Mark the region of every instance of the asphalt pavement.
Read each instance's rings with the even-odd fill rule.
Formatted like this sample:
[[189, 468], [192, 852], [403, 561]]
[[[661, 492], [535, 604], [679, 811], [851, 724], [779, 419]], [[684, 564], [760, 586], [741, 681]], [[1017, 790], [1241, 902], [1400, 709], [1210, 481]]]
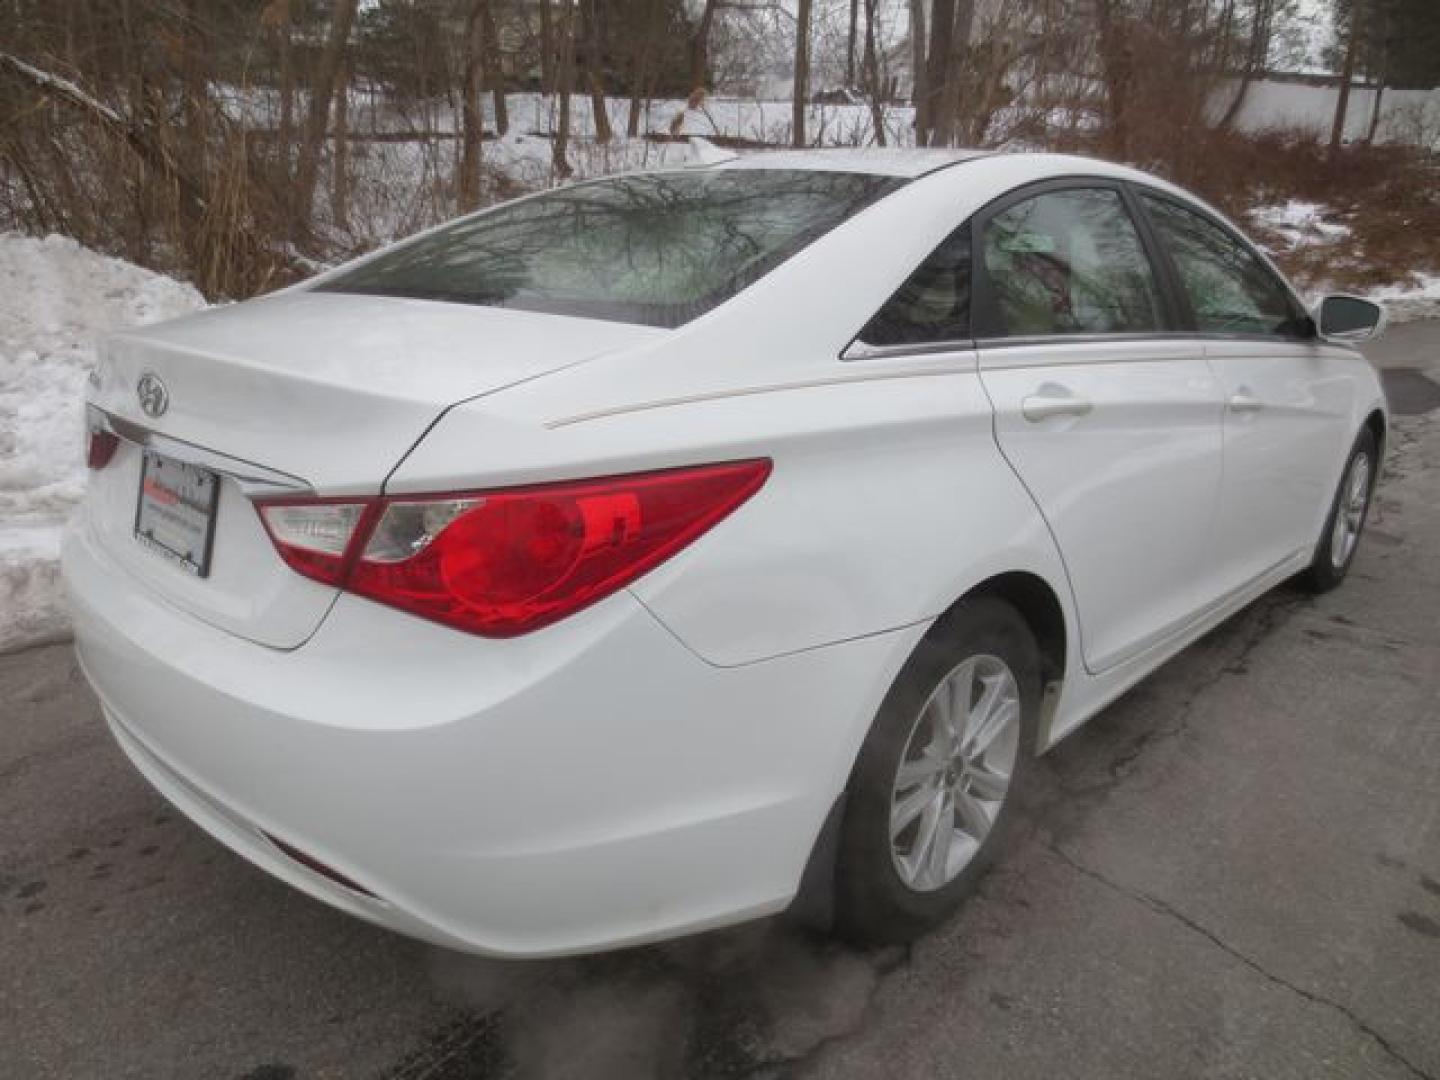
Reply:
[[573, 961], [505, 965], [444, 952], [373, 929], [291, 891], [229, 853], [167, 807], [122, 759], [64, 645], [0, 657], [0, 1077], [384, 1078], [390, 1080], [526, 1077], [644, 1080], [649, 1077], [1071, 1077], [1440, 1078], [1440, 410], [1440, 322], [1397, 326], [1373, 355], [1389, 372], [1397, 418], [1384, 482], [1349, 582], [1318, 600], [1284, 588], [1259, 601], [1161, 669], [1046, 758], [1035, 806], [1012, 852], [955, 920], [914, 947], [863, 954], [768, 922], [657, 947]]

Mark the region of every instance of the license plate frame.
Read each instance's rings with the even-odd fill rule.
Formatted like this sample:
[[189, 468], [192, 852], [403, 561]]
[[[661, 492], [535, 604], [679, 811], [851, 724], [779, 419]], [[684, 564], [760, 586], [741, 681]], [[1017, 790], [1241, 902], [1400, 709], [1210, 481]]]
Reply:
[[198, 578], [208, 578], [211, 568], [220, 486], [220, 475], [209, 469], [147, 449], [143, 454], [133, 533], [140, 544]]

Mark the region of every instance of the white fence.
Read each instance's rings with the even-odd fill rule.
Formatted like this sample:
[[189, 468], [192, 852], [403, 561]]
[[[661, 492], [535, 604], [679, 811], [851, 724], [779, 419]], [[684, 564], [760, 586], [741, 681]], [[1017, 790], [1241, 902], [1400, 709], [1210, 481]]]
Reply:
[[[1238, 129], [1255, 133], [1272, 129], [1309, 129], [1326, 138], [1331, 130], [1339, 92], [1339, 85], [1319, 85], [1297, 80], [1265, 79], [1252, 81], [1236, 119]], [[1380, 99], [1380, 117], [1375, 142], [1410, 144], [1440, 150], [1440, 90], [1385, 89]], [[1374, 87], [1353, 85], [1349, 98], [1344, 134], [1345, 141], [1364, 140], [1372, 121], [1376, 91]], [[1241, 84], [1237, 78], [1217, 92], [1215, 106], [1221, 111], [1228, 107]]]

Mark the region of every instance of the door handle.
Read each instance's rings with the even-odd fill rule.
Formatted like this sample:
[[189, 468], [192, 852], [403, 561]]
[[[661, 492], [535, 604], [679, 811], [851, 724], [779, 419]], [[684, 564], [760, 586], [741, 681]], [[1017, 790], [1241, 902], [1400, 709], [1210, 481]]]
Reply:
[[1053, 417], [1064, 416], [1082, 417], [1094, 410], [1092, 403], [1055, 384], [1047, 384], [1037, 389], [1037, 393], [1024, 397], [1021, 402], [1021, 413], [1028, 422], [1037, 423]]
[[1241, 387], [1228, 398], [1228, 407], [1232, 412], [1239, 413], [1257, 412], [1265, 408], [1263, 401], [1256, 397], [1246, 387]]

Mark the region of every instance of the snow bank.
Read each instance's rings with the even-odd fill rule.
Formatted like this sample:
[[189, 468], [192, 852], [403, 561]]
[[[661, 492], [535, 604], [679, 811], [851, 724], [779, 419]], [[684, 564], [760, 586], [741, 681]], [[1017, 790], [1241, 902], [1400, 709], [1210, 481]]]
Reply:
[[1440, 274], [1417, 273], [1410, 282], [1385, 286], [1371, 291], [1367, 295], [1369, 299], [1383, 303], [1386, 307], [1390, 321], [1397, 323], [1429, 318], [1440, 318]]
[[0, 233], [0, 652], [65, 636], [66, 622], [58, 584], [57, 562], [61, 527], [84, 488], [82, 395], [98, 340], [111, 330], [173, 317], [205, 305], [194, 288], [117, 259], [105, 257], [59, 235], [38, 239]]

